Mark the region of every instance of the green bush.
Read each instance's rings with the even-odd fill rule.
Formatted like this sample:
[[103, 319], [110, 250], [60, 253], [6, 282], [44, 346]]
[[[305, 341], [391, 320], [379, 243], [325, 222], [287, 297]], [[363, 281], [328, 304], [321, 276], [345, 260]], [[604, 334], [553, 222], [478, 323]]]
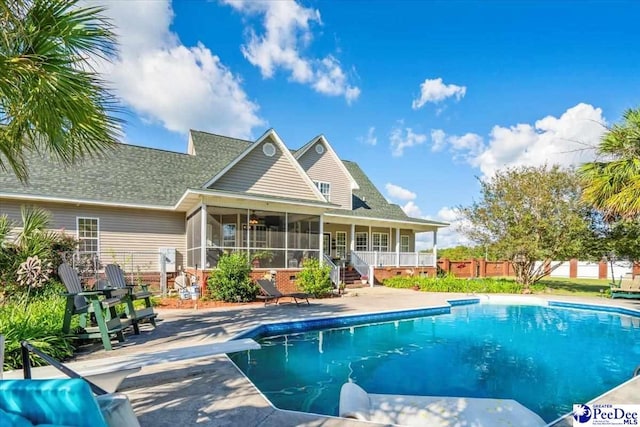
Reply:
[[325, 264], [321, 266], [318, 260], [312, 259], [308, 259], [303, 262], [303, 267], [297, 278], [297, 284], [303, 291], [312, 295], [316, 298], [324, 297], [331, 293], [333, 286], [330, 277], [331, 268]]
[[[0, 334], [5, 335], [5, 356], [4, 369], [18, 369], [22, 367], [20, 348], [20, 342], [24, 340], [28, 341], [38, 349], [58, 360], [63, 360], [73, 355], [74, 349], [72, 339], [64, 335], [61, 329], [63, 321], [66, 299], [53, 291], [53, 286], [50, 291], [32, 298], [28, 303], [8, 302], [0, 307]], [[38, 366], [46, 364], [43, 360], [32, 354], [32, 366]]]
[[239, 253], [226, 254], [220, 257], [217, 267], [207, 281], [207, 288], [212, 297], [216, 300], [221, 300], [227, 302], [246, 302], [254, 300], [258, 291], [258, 287], [254, 284], [249, 275], [251, 268], [246, 253]]
[[417, 285], [421, 291], [430, 292], [478, 293], [505, 293], [520, 294], [523, 290], [523, 286], [512, 280], [507, 279], [483, 278], [468, 279], [464, 278], [457, 278], [451, 275], [437, 278], [423, 277], [393, 277], [383, 281], [384, 286], [396, 288], [412, 288]]
[[[61, 253], [75, 250], [77, 242], [73, 237], [49, 230], [51, 216], [49, 212], [39, 207], [21, 206], [21, 222], [15, 222], [9, 219], [7, 215], [0, 216], [0, 291], [5, 298], [19, 299], [46, 291], [50, 278], [61, 262]], [[15, 237], [10, 232], [16, 227], [22, 227]]]

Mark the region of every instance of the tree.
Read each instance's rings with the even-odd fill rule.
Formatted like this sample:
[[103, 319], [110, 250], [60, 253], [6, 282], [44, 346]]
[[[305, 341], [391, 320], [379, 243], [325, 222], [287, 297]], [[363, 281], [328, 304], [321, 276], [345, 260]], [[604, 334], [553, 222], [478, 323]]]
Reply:
[[[461, 230], [467, 237], [483, 246], [490, 246], [498, 256], [511, 261], [515, 269], [517, 281], [523, 284], [526, 289], [561, 264], [549, 265], [552, 260], [565, 260], [579, 254], [582, 248], [582, 239], [589, 231], [586, 215], [587, 209], [581, 204], [579, 181], [575, 173], [557, 167], [543, 167], [523, 167], [507, 169], [486, 180], [480, 180], [481, 188], [481, 199], [470, 206], [460, 208], [461, 216], [468, 221], [468, 226]], [[544, 261], [537, 265], [535, 261]]]
[[11, 170], [23, 183], [28, 180], [26, 157], [29, 153], [47, 154], [66, 165], [71, 164], [83, 156], [97, 155], [114, 146], [118, 139], [121, 121], [114, 116], [118, 109], [113, 97], [91, 65], [97, 60], [106, 60], [113, 53], [115, 37], [107, 20], [101, 16], [102, 7], [78, 7], [78, 0], [0, 0], [0, 169]]
[[584, 201], [603, 213], [607, 221], [619, 216], [625, 218], [634, 218], [640, 214], [640, 109], [629, 109], [624, 113], [622, 123], [614, 124], [603, 136], [597, 150], [600, 160], [583, 164], [578, 171], [584, 189], [582, 195]]

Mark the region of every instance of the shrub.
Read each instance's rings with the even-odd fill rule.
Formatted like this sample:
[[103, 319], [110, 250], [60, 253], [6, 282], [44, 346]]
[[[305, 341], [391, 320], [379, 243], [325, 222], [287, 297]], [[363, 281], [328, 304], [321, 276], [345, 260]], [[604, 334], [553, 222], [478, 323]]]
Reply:
[[438, 292], [479, 293], [522, 293], [523, 289], [522, 285], [517, 283], [513, 280], [506, 279], [484, 278], [469, 279], [463, 278], [457, 278], [451, 275], [447, 275], [441, 278], [417, 277], [393, 277], [383, 281], [384, 286], [396, 288], [411, 288], [418, 285], [421, 291]]
[[229, 302], [244, 302], [253, 301], [257, 294], [258, 290], [257, 286], [253, 283], [249, 275], [251, 268], [246, 254], [238, 252], [221, 256], [218, 262], [217, 268], [209, 278], [207, 282], [207, 287], [209, 292], [214, 299]]
[[[45, 291], [51, 274], [61, 262], [60, 253], [75, 249], [77, 243], [75, 239], [62, 233], [53, 232], [48, 230], [50, 223], [50, 213], [41, 208], [21, 206], [21, 223], [12, 222], [6, 215], [0, 216], [0, 291], [7, 297], [20, 299], [25, 295], [41, 293]], [[17, 226], [22, 227], [15, 238], [10, 238], [10, 231]]]
[[[48, 291], [31, 299], [28, 304], [13, 302], [0, 306], [0, 333], [5, 336], [5, 358], [4, 369], [18, 369], [22, 367], [20, 348], [20, 342], [26, 340], [45, 353], [58, 360], [63, 360], [73, 355], [74, 348], [72, 338], [65, 336], [61, 329], [63, 321], [66, 301], [64, 297], [58, 295], [56, 291], [60, 290], [60, 284], [50, 287]], [[38, 366], [46, 364], [43, 360], [36, 356], [32, 355], [32, 366]]]
[[308, 259], [303, 262], [303, 267], [297, 278], [297, 284], [303, 291], [312, 295], [317, 298], [323, 297], [331, 293], [333, 286], [330, 277], [331, 268], [325, 264], [321, 266], [318, 260], [312, 259]]

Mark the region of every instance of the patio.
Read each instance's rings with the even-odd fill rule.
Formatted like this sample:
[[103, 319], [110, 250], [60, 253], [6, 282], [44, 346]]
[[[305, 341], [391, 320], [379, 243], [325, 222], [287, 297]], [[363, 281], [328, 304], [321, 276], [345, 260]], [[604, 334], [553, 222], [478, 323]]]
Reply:
[[[257, 426], [261, 425], [354, 426], [373, 425], [369, 423], [280, 410], [272, 407], [266, 400], [223, 354], [196, 360], [145, 367], [136, 375], [125, 380], [122, 389], [130, 398], [141, 424], [152, 426], [196, 425], [211, 426], [238, 425]], [[144, 329], [141, 335], [128, 337], [127, 341], [114, 347], [118, 356], [143, 351], [154, 351], [199, 344], [208, 341], [225, 341], [237, 333], [262, 323], [314, 317], [320, 317], [441, 305], [448, 299], [468, 296], [461, 294], [427, 293], [378, 287], [353, 290], [350, 296], [312, 301], [312, 305], [297, 307], [293, 303], [266, 307], [253, 305], [205, 310], [162, 310], [159, 317], [163, 320], [156, 330]], [[609, 403], [632, 403], [640, 390], [640, 382], [634, 381], [606, 398]], [[555, 299], [613, 305], [613, 300], [564, 297]], [[112, 355], [102, 351], [79, 355], [78, 360], [96, 359]], [[615, 302], [615, 304], [638, 309], [640, 305], [638, 301]]]

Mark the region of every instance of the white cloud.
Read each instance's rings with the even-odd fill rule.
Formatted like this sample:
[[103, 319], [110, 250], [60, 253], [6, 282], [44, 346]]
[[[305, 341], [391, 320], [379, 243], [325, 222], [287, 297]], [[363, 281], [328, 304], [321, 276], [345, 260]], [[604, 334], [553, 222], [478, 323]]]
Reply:
[[414, 200], [416, 197], [416, 193], [404, 188], [397, 185], [388, 182], [385, 186], [388, 195], [392, 198], [403, 200]]
[[289, 72], [291, 81], [310, 85], [316, 92], [330, 96], [343, 96], [349, 104], [359, 97], [361, 89], [351, 84], [338, 59], [331, 55], [320, 58], [303, 57], [303, 52], [310, 43], [313, 37], [310, 26], [322, 24], [319, 10], [304, 7], [294, 1], [225, 0], [221, 0], [245, 15], [263, 15], [264, 34], [259, 34], [252, 28], [248, 29], [248, 42], [242, 48], [242, 53], [249, 62], [259, 68], [264, 78], [271, 78], [279, 68]]
[[420, 208], [411, 200], [406, 203], [406, 204], [402, 206], [403, 211], [409, 216], [414, 218], [418, 218], [422, 217], [422, 212]]
[[454, 135], [448, 136], [442, 129], [436, 129], [431, 131], [431, 137], [432, 143], [431, 150], [435, 152], [441, 151], [448, 146], [454, 157], [454, 159], [459, 160], [461, 159], [466, 160], [473, 159], [483, 151], [484, 147], [483, 137], [474, 133], [468, 133], [461, 136]]
[[375, 127], [369, 127], [366, 136], [363, 137], [361, 136], [357, 138], [358, 141], [365, 144], [374, 146], [377, 145], [377, 138], [375, 135]]
[[[438, 211], [435, 217], [428, 216], [425, 218], [445, 222], [450, 224], [449, 226], [438, 230], [437, 239], [437, 248], [446, 248], [461, 245], [472, 245], [472, 242], [462, 235], [460, 231], [466, 224], [466, 220], [462, 219], [458, 209], [444, 206]], [[429, 249], [433, 247], [433, 239], [431, 233], [423, 233], [417, 235], [417, 245], [419, 249]]]
[[207, 47], [200, 43], [192, 47], [183, 46], [176, 34], [169, 30], [174, 16], [169, 0], [150, 2], [103, 2], [106, 15], [111, 18], [118, 34], [119, 52], [115, 62], [111, 64], [100, 63], [100, 68], [106, 80], [112, 82], [115, 92], [125, 105], [130, 107], [145, 120], [160, 123], [168, 130], [184, 133], [193, 128], [244, 138], [251, 138], [252, 128], [265, 124], [258, 114], [258, 105], [248, 98], [241, 85], [241, 79], [235, 75]]
[[432, 130], [432, 151], [439, 151], [448, 146], [455, 158], [461, 158], [481, 170], [484, 176], [490, 176], [502, 168], [517, 166], [537, 166], [545, 164], [558, 164], [562, 166], [573, 166], [595, 159], [595, 148], [605, 130], [606, 121], [602, 114], [602, 110], [586, 103], [581, 103], [566, 110], [560, 117], [548, 116], [537, 121], [533, 124], [517, 124], [509, 127], [493, 126], [486, 144], [478, 134], [466, 134], [462, 136], [446, 136], [442, 130]]
[[403, 127], [404, 122], [400, 121], [397, 126], [393, 128], [390, 134], [390, 144], [392, 151], [392, 156], [397, 157], [404, 155], [404, 149], [407, 148], [423, 144], [427, 141], [427, 135], [418, 133], [414, 133], [412, 129], [407, 127]]
[[420, 86], [421, 93], [419, 97], [412, 102], [412, 108], [415, 110], [419, 109], [427, 103], [433, 103], [435, 104], [443, 101], [448, 98], [453, 97], [458, 101], [466, 95], [466, 87], [453, 84], [444, 84], [442, 78], [437, 78], [435, 79], [426, 79]]

